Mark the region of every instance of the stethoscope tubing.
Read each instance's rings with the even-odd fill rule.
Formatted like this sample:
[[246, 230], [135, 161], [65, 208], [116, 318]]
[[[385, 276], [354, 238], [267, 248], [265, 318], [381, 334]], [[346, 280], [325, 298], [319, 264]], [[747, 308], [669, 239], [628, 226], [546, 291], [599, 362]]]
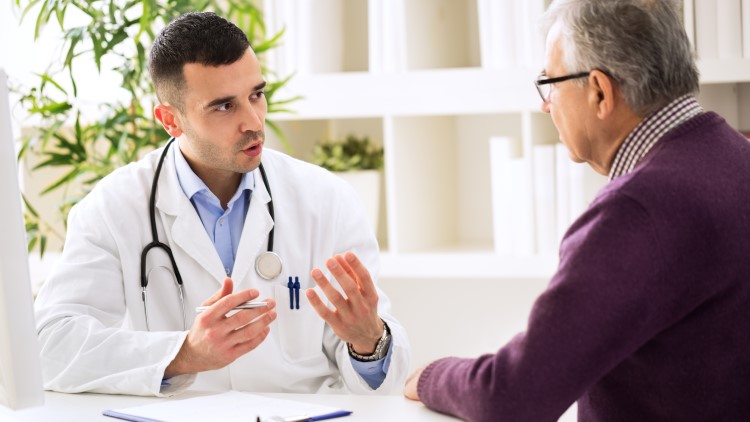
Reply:
[[[170, 261], [173, 271], [174, 281], [178, 289], [183, 315], [183, 329], [186, 329], [186, 319], [183, 282], [175, 259], [171, 249], [168, 245], [159, 240], [156, 226], [155, 205], [157, 189], [161, 171], [169, 149], [175, 140], [175, 138], [171, 137], [165, 147], [159, 159], [152, 183], [149, 200], [149, 216], [152, 241], [145, 246], [142, 251], [140, 264], [141, 275], [140, 279], [146, 324], [147, 330], [150, 330], [147, 301], [147, 297], [148, 275], [146, 269], [146, 264], [148, 253], [153, 249], [160, 249], [166, 253]], [[265, 170], [261, 162], [259, 168], [264, 185], [269, 195], [268, 210], [272, 220], [274, 223], [270, 231], [268, 240], [267, 251], [258, 258], [268, 255], [273, 255], [278, 262], [279, 274], [281, 267], [281, 259], [273, 251], [273, 246], [275, 227], [275, 219], [272, 194]], [[258, 266], [256, 263], [256, 270], [262, 278], [269, 280], [274, 278], [277, 274], [269, 276], [258, 270]]]

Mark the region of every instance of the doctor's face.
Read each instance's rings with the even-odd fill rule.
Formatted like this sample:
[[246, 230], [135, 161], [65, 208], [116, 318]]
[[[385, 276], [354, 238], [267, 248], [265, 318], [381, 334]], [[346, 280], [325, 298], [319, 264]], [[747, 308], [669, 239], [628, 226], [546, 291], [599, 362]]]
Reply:
[[267, 105], [264, 89], [266, 84], [261, 73], [260, 65], [253, 51], [249, 48], [239, 60], [231, 64], [214, 67], [196, 63], [186, 64], [183, 69], [185, 82], [183, 112], [175, 111], [175, 124], [182, 133], [180, 137], [180, 146], [184, 156], [199, 177], [215, 175], [220, 177], [249, 172], [259, 167], [264, 139], [264, 127]]

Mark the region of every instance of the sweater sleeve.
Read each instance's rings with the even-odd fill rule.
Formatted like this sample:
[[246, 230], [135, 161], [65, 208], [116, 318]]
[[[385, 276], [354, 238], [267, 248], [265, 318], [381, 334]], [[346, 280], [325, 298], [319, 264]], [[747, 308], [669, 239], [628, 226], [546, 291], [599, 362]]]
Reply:
[[419, 397], [429, 408], [473, 421], [501, 420], [506, 421], [555, 420], [593, 384], [646, 341], [666, 323], [662, 303], [669, 300], [668, 295], [660, 293], [659, 280], [664, 277], [660, 265], [658, 240], [653, 223], [646, 210], [637, 202], [623, 195], [609, 194], [599, 198], [586, 213], [575, 222], [562, 242], [558, 269], [545, 292], [536, 300], [528, 320], [527, 330], [514, 338], [497, 352], [474, 359], [447, 358], [430, 363], [421, 376], [418, 385]]

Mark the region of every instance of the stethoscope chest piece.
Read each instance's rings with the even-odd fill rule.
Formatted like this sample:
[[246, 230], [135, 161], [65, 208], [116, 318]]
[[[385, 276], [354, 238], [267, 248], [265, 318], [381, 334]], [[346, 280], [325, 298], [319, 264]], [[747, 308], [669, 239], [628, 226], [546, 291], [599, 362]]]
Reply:
[[255, 270], [260, 277], [266, 280], [270, 280], [275, 278], [281, 274], [282, 268], [282, 262], [279, 255], [271, 251], [266, 251], [257, 257], [255, 263]]

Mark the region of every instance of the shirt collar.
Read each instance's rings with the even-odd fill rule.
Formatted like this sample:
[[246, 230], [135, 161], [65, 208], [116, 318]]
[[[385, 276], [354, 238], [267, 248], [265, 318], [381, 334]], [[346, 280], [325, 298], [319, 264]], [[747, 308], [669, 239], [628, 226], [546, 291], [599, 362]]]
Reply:
[[[176, 171], [179, 183], [186, 196], [191, 200], [197, 194], [203, 192], [210, 194], [210, 196], [215, 197], [204, 182], [196, 175], [190, 167], [180, 149], [178, 141], [174, 154]], [[233, 203], [243, 191], [247, 190], [251, 192], [254, 188], [254, 179], [253, 172], [249, 172], [243, 174], [237, 190], [228, 204]]]
[[699, 114], [703, 113], [703, 109], [693, 95], [685, 95], [674, 100], [665, 106], [646, 116], [631, 132], [622, 143], [615, 156], [609, 175], [610, 180], [629, 173], [664, 135], [671, 130]]

